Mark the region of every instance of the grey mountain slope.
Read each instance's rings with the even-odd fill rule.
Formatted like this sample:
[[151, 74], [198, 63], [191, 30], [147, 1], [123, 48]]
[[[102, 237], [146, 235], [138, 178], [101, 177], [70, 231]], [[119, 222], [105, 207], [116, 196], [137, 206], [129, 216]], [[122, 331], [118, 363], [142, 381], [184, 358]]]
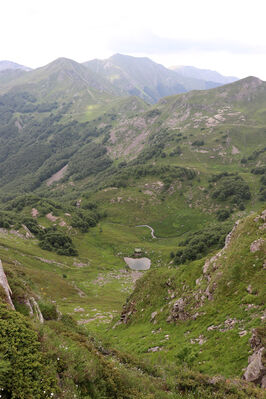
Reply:
[[134, 57], [120, 54], [116, 54], [105, 60], [100, 60], [96, 59], [83, 63], [92, 70], [100, 74], [106, 78], [126, 94], [136, 95], [150, 103], [155, 103], [161, 98], [165, 96], [183, 93], [192, 90], [202, 90], [219, 86], [219, 83], [206, 82], [200, 79], [188, 78], [168, 69], [146, 57]]
[[44, 66], [29, 72], [13, 80], [3, 87], [0, 87], [0, 92], [6, 92], [11, 89], [24, 91], [23, 90], [29, 91], [37, 97], [37, 98], [50, 100], [67, 99], [72, 99], [76, 95], [80, 97], [85, 95], [95, 100], [101, 96], [110, 95], [115, 96], [120, 94], [120, 91], [113, 86], [110, 82], [84, 66], [72, 60], [65, 58], [60, 58]]
[[22, 69], [3, 69], [5, 70], [0, 70], [0, 87], [8, 86], [11, 82], [19, 78], [23, 75], [27, 73], [28, 72]]
[[207, 81], [216, 82], [222, 84], [232, 83], [233, 82], [238, 80], [238, 78], [233, 76], [224, 76], [221, 74], [217, 72], [212, 70], [204, 69], [197, 68], [193, 66], [185, 66], [179, 65], [181, 66], [174, 66], [170, 67], [170, 69], [185, 77], [200, 79]]
[[9, 69], [16, 70], [20, 69], [19, 70], [29, 71], [32, 69], [26, 66], [22, 65], [21, 65], [11, 61], [5, 60], [2, 61], [0, 61], [0, 71], [7, 70], [11, 70]]

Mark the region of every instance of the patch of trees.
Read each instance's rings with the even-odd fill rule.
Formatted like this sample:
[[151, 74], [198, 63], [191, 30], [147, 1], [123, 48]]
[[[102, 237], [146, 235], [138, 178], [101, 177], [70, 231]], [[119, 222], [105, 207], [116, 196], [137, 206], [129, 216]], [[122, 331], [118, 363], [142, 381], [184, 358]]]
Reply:
[[7, 229], [11, 227], [16, 221], [17, 223], [17, 219], [16, 215], [8, 213], [9, 212], [0, 211], [0, 228], [5, 228]]
[[45, 229], [45, 231], [39, 236], [40, 242], [40, 247], [45, 250], [52, 251], [56, 252], [59, 255], [73, 256], [77, 256], [78, 254], [77, 250], [75, 249], [71, 238], [61, 231], [57, 231], [55, 227], [50, 227], [52, 228]]
[[[58, 231], [56, 226], [49, 227], [47, 228], [43, 228], [38, 224], [37, 220], [31, 217], [24, 217], [20, 220], [40, 241], [39, 245], [43, 249], [56, 252], [61, 255], [67, 255], [74, 256], [78, 253], [73, 248], [73, 244], [71, 238], [67, 236], [64, 232]], [[74, 250], [75, 254], [71, 252]]]
[[196, 140], [191, 144], [194, 146], [203, 146], [205, 144], [204, 141], [205, 140]]
[[54, 226], [43, 229], [39, 226], [36, 220], [28, 217], [23, 219], [23, 223], [27, 226], [30, 231], [37, 236], [39, 240], [39, 244], [42, 249], [55, 252], [59, 255], [73, 256], [77, 256], [79, 254], [75, 248], [71, 238], [62, 231], [58, 231], [56, 227]]
[[61, 204], [58, 203], [50, 199], [38, 197], [38, 196], [31, 194], [27, 195], [23, 195], [16, 198], [8, 203], [5, 207], [6, 210], [18, 212], [22, 211], [25, 207], [33, 207], [38, 208], [39, 215], [42, 216], [50, 212], [52, 212], [56, 215], [58, 211], [58, 210], [63, 209]]
[[251, 155], [246, 158], [245, 157], [241, 159], [241, 163], [244, 164], [248, 163], [248, 161], [255, 161], [259, 156], [260, 155], [264, 153], [265, 151], [266, 153], [266, 147], [263, 148], [259, 150], [255, 150]]
[[229, 200], [231, 204], [239, 206], [241, 208], [243, 208], [243, 200], [250, 200], [251, 196], [250, 190], [248, 185], [242, 177], [237, 174], [224, 172], [226, 173], [221, 173], [217, 175], [212, 176], [209, 180], [210, 183], [216, 183], [216, 184], [212, 191], [212, 198], [221, 201], [225, 201]]
[[140, 156], [138, 157], [138, 161], [141, 161], [139, 162], [144, 163], [149, 160], [155, 157], [158, 157], [162, 155], [162, 152], [165, 146], [164, 143], [159, 143], [151, 146], [142, 151]]
[[85, 211], [81, 209], [77, 210], [76, 210], [75, 214], [72, 214], [71, 224], [73, 228], [78, 228], [81, 232], [86, 233], [89, 229], [91, 227], [95, 227], [100, 219], [100, 215], [96, 210], [96, 208], [93, 208], [93, 209], [89, 211]]
[[258, 166], [260, 167], [256, 167], [251, 170], [251, 173], [257, 175], [262, 175], [266, 174], [266, 166]]
[[181, 148], [182, 147], [178, 146], [173, 150], [171, 151], [169, 155], [171, 156], [171, 157], [180, 155], [182, 152]]
[[81, 179], [90, 175], [98, 173], [108, 168], [112, 163], [112, 161], [107, 154], [107, 149], [102, 144], [91, 143], [85, 146], [72, 157], [69, 163], [68, 171], [68, 175], [74, 175], [74, 179]]
[[174, 264], [178, 265], [184, 263], [188, 261], [192, 261], [201, 258], [206, 255], [212, 250], [221, 248], [224, 246], [225, 238], [231, 229], [231, 224], [227, 223], [210, 226], [197, 232], [189, 234], [186, 240], [179, 243], [180, 248], [175, 252], [177, 253], [172, 252], [171, 256], [174, 260]]
[[126, 167], [121, 170], [117, 170], [115, 178], [112, 181], [112, 185], [119, 187], [127, 187], [130, 178], [135, 179], [140, 179], [147, 176], [158, 176], [164, 181], [168, 183], [174, 180], [178, 179], [182, 181], [186, 179], [189, 180], [193, 179], [196, 175], [195, 170], [182, 167], [166, 165], [159, 166], [150, 164], [148, 165], [131, 165]]
[[10, 91], [10, 92], [0, 96], [0, 117], [2, 122], [8, 123], [15, 112], [23, 113], [28, 114], [26, 113], [38, 112], [42, 113], [43, 112], [50, 112], [58, 107], [58, 103], [55, 102], [49, 103], [48, 102], [37, 104], [37, 98], [33, 95], [29, 93], [24, 91], [20, 92], [14, 92]]
[[155, 109], [148, 111], [146, 114], [147, 117], [150, 118], [156, 117], [160, 115], [161, 113], [161, 111], [159, 109], [155, 108]]

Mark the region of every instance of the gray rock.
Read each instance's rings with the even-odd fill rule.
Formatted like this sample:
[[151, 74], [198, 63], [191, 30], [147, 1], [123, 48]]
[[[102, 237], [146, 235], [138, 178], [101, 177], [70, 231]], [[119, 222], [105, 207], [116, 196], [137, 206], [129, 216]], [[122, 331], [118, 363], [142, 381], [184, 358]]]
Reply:
[[163, 349], [158, 346], [155, 347], [150, 348], [149, 347], [148, 352], [157, 352]]
[[255, 328], [252, 335], [252, 336], [249, 342], [254, 352], [248, 359], [248, 365], [244, 373], [243, 377], [246, 381], [255, 383], [265, 388], [266, 386], [266, 367], [263, 363], [263, 357], [265, 350], [258, 332]]

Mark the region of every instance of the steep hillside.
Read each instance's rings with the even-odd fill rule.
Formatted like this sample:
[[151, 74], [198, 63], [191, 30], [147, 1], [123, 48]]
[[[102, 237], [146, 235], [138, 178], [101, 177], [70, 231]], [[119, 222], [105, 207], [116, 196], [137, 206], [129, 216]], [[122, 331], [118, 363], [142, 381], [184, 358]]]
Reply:
[[74, 97], [76, 101], [81, 97], [87, 96], [92, 101], [98, 100], [101, 92], [104, 99], [104, 94], [116, 94], [116, 89], [106, 80], [92, 71], [90, 71], [82, 65], [72, 60], [64, 58], [60, 58], [43, 67], [34, 70], [13, 82], [2, 90], [6, 92], [8, 89], [12, 88], [17, 91], [30, 91], [32, 95], [36, 96], [38, 100], [47, 100], [51, 101], [62, 100], [69, 101]]
[[[119, 346], [129, 351], [151, 357], [159, 361], [163, 359], [180, 364], [185, 364], [202, 372], [227, 376], [241, 376], [248, 365], [248, 357], [256, 349], [265, 367], [265, 353], [261, 349], [265, 343], [265, 328], [265, 309], [264, 305], [265, 291], [264, 281], [265, 269], [266, 239], [265, 232], [266, 211], [254, 214], [243, 220], [237, 222], [233, 230], [226, 238], [224, 248], [217, 253], [214, 252], [206, 258], [192, 262], [188, 262], [178, 267], [171, 266], [172, 262], [166, 267], [161, 266], [148, 272], [137, 284], [133, 294], [128, 298], [121, 315], [121, 320], [108, 335], [115, 337], [114, 342], [119, 342]], [[257, 367], [253, 377], [250, 372], [245, 374], [246, 378], [261, 383], [265, 369]], [[260, 345], [250, 346], [249, 341], [253, 335], [264, 336]]]
[[237, 77], [229, 76], [224, 76], [219, 73], [215, 71], [204, 69], [197, 68], [192, 66], [172, 66], [170, 69], [175, 71], [180, 74], [184, 76], [203, 80], [207, 82], [214, 82], [222, 84], [226, 84], [231, 83], [238, 80], [238, 78]]
[[[169, 135], [180, 137], [179, 142], [187, 146], [192, 153], [198, 152], [197, 156], [210, 159], [214, 156], [215, 162], [220, 159], [223, 163], [224, 157], [230, 157], [231, 161], [236, 157], [231, 157], [256, 147], [256, 143], [263, 143], [265, 122], [266, 83], [257, 78], [249, 77], [232, 84], [206, 91], [194, 91], [181, 95], [164, 98], [154, 108], [138, 118], [125, 118], [119, 121], [111, 133], [111, 138], [108, 143], [110, 152], [113, 157], [117, 157], [125, 151], [125, 156], [134, 157], [143, 149], [142, 143], [152, 136], [156, 139], [156, 135], [161, 142], [167, 137], [164, 144], [171, 149]], [[247, 133], [251, 139], [247, 142], [252, 146], [246, 147]], [[123, 134], [127, 125], [127, 134]], [[182, 157], [179, 162], [184, 162]], [[243, 147], [238, 150], [238, 146]]]
[[195, 89], [200, 90], [218, 86], [220, 84], [214, 84], [199, 79], [189, 78], [185, 77], [170, 70], [161, 65], [154, 62], [148, 58], [133, 57], [120, 54], [116, 54], [105, 60], [92, 60], [83, 64], [108, 79], [113, 85], [129, 95], [135, 95], [140, 97], [149, 103], [155, 103], [162, 97], [180, 93]]

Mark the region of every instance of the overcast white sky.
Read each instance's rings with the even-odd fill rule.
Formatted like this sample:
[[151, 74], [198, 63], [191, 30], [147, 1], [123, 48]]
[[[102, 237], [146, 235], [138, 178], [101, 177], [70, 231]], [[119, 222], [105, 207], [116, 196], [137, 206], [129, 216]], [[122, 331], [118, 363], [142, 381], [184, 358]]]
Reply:
[[266, 0], [63, 0], [0, 0], [0, 60], [11, 60], [34, 68], [46, 64], [59, 57], [67, 57], [81, 62], [96, 58], [106, 58], [117, 52], [137, 56], [146, 56], [166, 66], [177, 65], [191, 65], [202, 68], [214, 69], [224, 74], [242, 77], [253, 75], [266, 80]]

